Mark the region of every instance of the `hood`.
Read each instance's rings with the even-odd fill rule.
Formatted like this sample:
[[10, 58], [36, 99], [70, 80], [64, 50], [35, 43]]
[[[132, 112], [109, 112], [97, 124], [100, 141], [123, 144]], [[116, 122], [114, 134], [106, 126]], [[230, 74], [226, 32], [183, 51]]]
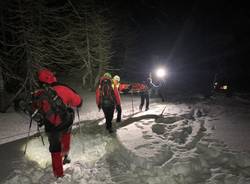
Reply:
[[39, 71], [38, 74], [39, 81], [44, 83], [51, 84], [55, 82], [57, 82], [57, 80], [53, 73], [49, 70], [47, 69], [43, 69]]

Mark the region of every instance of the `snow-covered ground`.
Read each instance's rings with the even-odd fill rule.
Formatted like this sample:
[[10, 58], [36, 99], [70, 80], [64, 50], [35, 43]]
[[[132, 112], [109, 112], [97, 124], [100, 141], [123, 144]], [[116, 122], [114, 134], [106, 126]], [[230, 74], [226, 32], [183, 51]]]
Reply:
[[[26, 115], [24, 113], [20, 112], [19, 113], [15, 112], [13, 108], [10, 108], [7, 113], [0, 113], [0, 121], [1, 125], [0, 134], [0, 145], [9, 142], [17, 140], [21, 138], [23, 138], [27, 137], [28, 133], [30, 118]], [[95, 93], [80, 89], [78, 90], [83, 99], [83, 104], [81, 108], [79, 110], [80, 120], [81, 122], [103, 118], [103, 113], [98, 111], [95, 100]], [[132, 112], [132, 101], [131, 96], [122, 96], [124, 112], [124, 115], [133, 113]], [[30, 130], [31, 135], [37, 133], [37, 124], [34, 122], [32, 122], [31, 132]], [[134, 110], [138, 108], [139, 98], [135, 96], [133, 96], [133, 100], [136, 106], [134, 106]], [[76, 113], [74, 125], [78, 126], [79, 119], [78, 118], [77, 113]], [[41, 131], [43, 131], [42, 128]]]
[[[80, 112], [82, 122], [81, 131], [76, 128], [73, 135], [71, 153], [72, 163], [64, 166], [65, 174], [63, 178], [56, 179], [52, 176], [50, 155], [48, 151], [48, 143], [45, 138], [45, 148], [41, 142], [40, 137], [31, 138], [28, 143], [27, 153], [24, 157], [23, 151], [26, 141], [22, 140], [0, 146], [0, 155], [1, 175], [0, 183], [8, 184], [23, 183], [43, 183], [66, 184], [70, 183], [85, 184], [114, 183], [147, 184], [250, 184], [250, 138], [249, 134], [250, 126], [249, 102], [235, 97], [230, 99], [222, 97], [205, 99], [200, 96], [193, 96], [187, 101], [170, 100], [166, 103], [162, 103], [158, 99], [154, 99], [150, 105], [150, 111], [138, 112], [139, 98], [134, 96], [133, 100], [134, 108], [134, 114], [132, 114], [131, 96], [122, 96], [123, 102], [123, 122], [113, 124], [117, 131], [113, 134], [108, 134], [102, 125], [103, 114], [97, 111], [93, 93], [83, 92], [84, 104]], [[18, 129], [15, 123], [13, 129], [6, 125], [7, 131], [14, 132], [15, 129], [20, 131], [25, 129]], [[8, 113], [4, 120], [8, 122]], [[3, 119], [1, 113], [1, 124]], [[27, 122], [23, 125], [28, 126]], [[1, 137], [3, 132], [1, 128]]]

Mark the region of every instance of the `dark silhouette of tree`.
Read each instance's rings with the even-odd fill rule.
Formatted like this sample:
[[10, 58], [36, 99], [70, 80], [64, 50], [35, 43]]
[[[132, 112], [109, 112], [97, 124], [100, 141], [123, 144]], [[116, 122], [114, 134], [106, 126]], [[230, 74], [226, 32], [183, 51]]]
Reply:
[[111, 23], [105, 16], [101, 14], [101, 10], [92, 2], [86, 2], [82, 4], [77, 4], [77, 7], [70, 1], [68, 1], [71, 6], [73, 10], [75, 15], [74, 22], [74, 27], [72, 31], [70, 43], [75, 53], [77, 59], [74, 62], [72, 72], [82, 73], [82, 82], [84, 86], [94, 89], [98, 82], [100, 77], [104, 72], [110, 68], [110, 63], [112, 55], [111, 47], [112, 43], [112, 37], [113, 33]]
[[5, 84], [8, 84], [12, 90], [15, 86], [15, 95], [7, 102], [3, 103], [1, 99], [1, 104], [7, 103], [4, 108], [7, 109], [15, 98], [23, 91], [30, 91], [37, 87], [36, 72], [39, 68], [46, 67], [62, 71], [65, 73], [76, 72], [81, 74], [84, 87], [94, 88], [98, 82], [99, 78], [103, 72], [109, 69], [110, 65], [110, 59], [112, 55], [111, 47], [112, 39], [112, 27], [110, 23], [96, 8], [94, 3], [90, 3], [86, 1], [79, 2], [76, 9], [71, 1], [59, 5], [51, 7], [45, 2], [41, 0], [34, 1], [30, 0], [14, 0], [7, 2], [1, 8], [1, 38], [0, 42], [4, 49], [0, 50], [0, 67], [1, 65], [0, 75], [5, 77], [0, 77], [0, 93], [2, 98]]

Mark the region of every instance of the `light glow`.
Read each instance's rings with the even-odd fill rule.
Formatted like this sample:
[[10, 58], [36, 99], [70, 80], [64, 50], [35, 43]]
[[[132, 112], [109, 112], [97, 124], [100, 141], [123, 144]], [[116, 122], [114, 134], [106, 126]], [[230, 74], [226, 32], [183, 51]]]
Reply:
[[167, 74], [165, 69], [164, 68], [160, 68], [156, 70], [156, 76], [159, 78], [164, 78], [166, 75]]
[[225, 85], [221, 87], [221, 89], [226, 90], [229, 88], [227, 87], [229, 86]]
[[[27, 159], [35, 162], [42, 168], [46, 168], [47, 166], [51, 164], [51, 158], [49, 150], [49, 146], [48, 142], [46, 138], [44, 138], [45, 145], [44, 147], [41, 141], [40, 137], [35, 137], [37, 138], [30, 139], [27, 143], [27, 148], [25, 156]], [[24, 151], [26, 142], [22, 148], [22, 152]]]

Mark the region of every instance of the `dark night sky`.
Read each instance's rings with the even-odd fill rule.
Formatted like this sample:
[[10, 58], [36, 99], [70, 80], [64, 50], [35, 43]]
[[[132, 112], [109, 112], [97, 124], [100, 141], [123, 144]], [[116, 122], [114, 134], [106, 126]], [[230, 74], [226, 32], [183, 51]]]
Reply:
[[[139, 38], [140, 42], [137, 44], [142, 50], [149, 51], [148, 54], [156, 54], [168, 56], [169, 52], [179, 38], [183, 37], [178, 46], [182, 51], [181, 47], [189, 47], [191, 45], [199, 49], [202, 44], [205, 49], [204, 43], [208, 48], [210, 43], [215, 48], [216, 46], [218, 50], [227, 48], [238, 49], [247, 47], [249, 43], [250, 19], [247, 7], [242, 4], [221, 2], [213, 3], [210, 0], [209, 3], [189, 1], [188, 3], [182, 3], [174, 2], [169, 3], [161, 1], [137, 1], [126, 5], [129, 7], [122, 7], [129, 12], [128, 13], [134, 28], [138, 30]], [[195, 49], [192, 54], [197, 54]], [[205, 55], [207, 51], [203, 51]]]
[[[185, 3], [178, 1], [165, 1], [140, 0], [136, 1], [116, 1], [115, 5], [111, 3], [113, 1], [106, 1], [114, 6], [116, 15], [125, 15], [130, 25], [138, 34], [138, 40], [136, 44], [138, 51], [137, 55], [141, 65], [138, 72], [144, 72], [149, 70], [149, 66], [153, 66], [156, 60], [167, 64], [171, 69], [177, 73], [187, 73], [187, 75], [195, 75], [194, 73], [211, 73], [222, 72], [226, 73], [237, 80], [248, 80], [250, 71], [250, 65], [248, 61], [250, 57], [249, 53], [250, 49], [250, 15], [248, 6], [236, 1], [185, 1]], [[148, 68], [144, 67], [146, 62]], [[207, 77], [205, 74], [202, 76]]]
[[[199, 70], [204, 70], [204, 68], [214, 69], [218, 66], [218, 62], [224, 65], [231, 65], [237, 58], [237, 62], [244, 66], [248, 66], [250, 40], [250, 12], [247, 5], [241, 2], [235, 1], [228, 1], [224, 0], [218, 1], [213, 0], [205, 1], [192, 0], [188, 1], [144, 0], [114, 0], [94, 1], [101, 4], [104, 10], [108, 10], [110, 17], [115, 20], [118, 25], [126, 24], [131, 29], [136, 32], [136, 42], [134, 46], [139, 63], [152, 64], [156, 58], [176, 68], [176, 70], [195, 68]], [[62, 4], [67, 0], [49, 0], [50, 7], [58, 4]], [[75, 4], [80, 0], [70, 0]]]

